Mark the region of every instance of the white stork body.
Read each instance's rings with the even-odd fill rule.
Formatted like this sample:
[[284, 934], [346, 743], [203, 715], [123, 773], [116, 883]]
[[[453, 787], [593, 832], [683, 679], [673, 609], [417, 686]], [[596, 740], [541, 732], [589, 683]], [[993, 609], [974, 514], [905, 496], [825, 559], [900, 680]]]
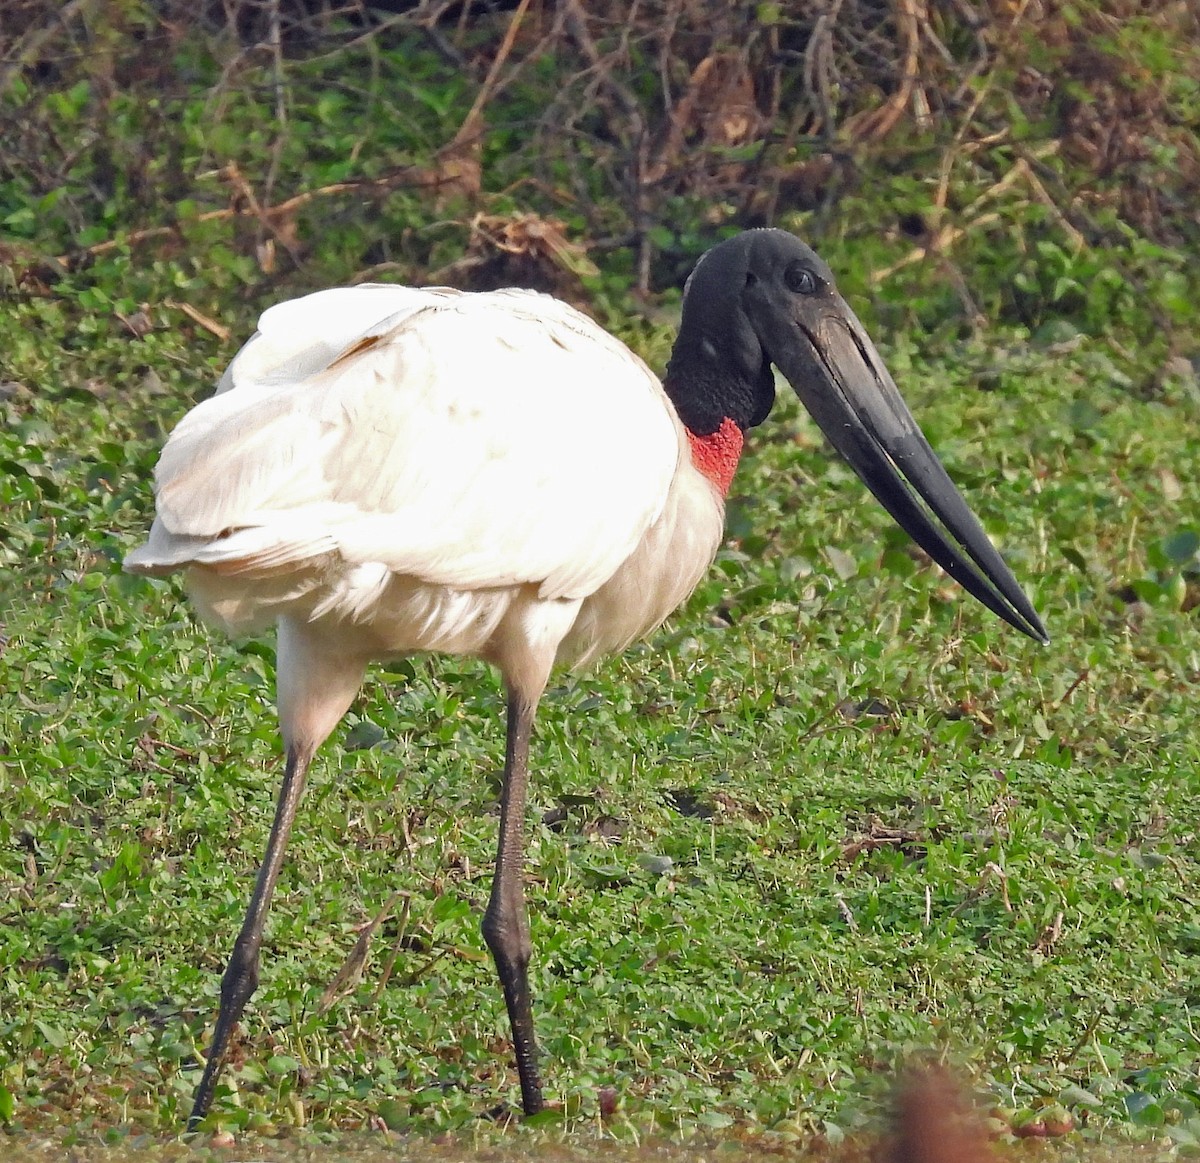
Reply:
[[424, 651], [482, 656], [496, 665], [510, 685], [536, 703], [553, 663], [583, 664], [652, 630], [691, 593], [714, 557], [724, 525], [722, 493], [693, 464], [688, 438], [657, 378], [638, 357], [576, 310], [545, 295], [513, 290], [481, 294], [370, 285], [319, 292], [272, 308], [227, 370], [216, 395], [192, 410], [173, 432], [156, 471], [157, 515], [148, 541], [126, 563], [138, 573], [160, 574], [184, 568], [189, 592], [207, 619], [238, 635], [279, 623], [280, 724], [287, 744], [316, 747], [345, 713], [369, 662]]
[[505, 993], [525, 1112], [544, 1106], [528, 984], [530, 946], [521, 871], [529, 743], [536, 707], [554, 662], [583, 663], [652, 630], [691, 592], [714, 557], [723, 529], [723, 500], [747, 431], [766, 420], [775, 397], [774, 365], [786, 376], [832, 442], [901, 525], [980, 601], [1028, 636], [1046, 641], [1038, 616], [924, 439], [862, 326], [836, 290], [830, 269], [803, 242], [780, 230], [756, 230], [726, 240], [700, 259], [685, 289], [681, 326], [663, 384], [624, 346], [562, 302], [520, 290], [478, 294], [374, 285], [323, 292], [273, 307], [224, 375], [217, 395], [185, 415], [167, 443], [156, 473], [157, 513], [147, 544], [126, 558], [127, 569], [149, 575], [185, 569], [189, 591], [207, 618], [238, 634], [278, 624], [278, 702], [287, 758], [275, 820], [251, 902], [223, 979], [220, 1012], [189, 1122], [194, 1127], [208, 1111], [235, 1026], [256, 986], [263, 927], [311, 758], [353, 700], [369, 662], [423, 650], [482, 656], [500, 668], [508, 691], [507, 738], [496, 873], [482, 927]]

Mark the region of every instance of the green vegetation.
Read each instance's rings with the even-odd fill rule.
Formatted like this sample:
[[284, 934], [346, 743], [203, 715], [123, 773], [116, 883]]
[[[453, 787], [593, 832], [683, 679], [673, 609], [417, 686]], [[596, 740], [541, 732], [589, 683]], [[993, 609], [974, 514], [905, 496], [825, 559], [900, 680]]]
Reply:
[[[1143, 163], [1126, 182], [1090, 170], [1078, 138], [1054, 130], [1081, 82], [1069, 76], [1041, 106], [1022, 100], [1024, 69], [1068, 69], [1079, 46], [1019, 27], [974, 86], [976, 116], [862, 139], [862, 180], [829, 206], [776, 206], [831, 261], [935, 447], [1034, 598], [1054, 641], [1048, 649], [1018, 639], [914, 553], [790, 401], [753, 435], [729, 505], [729, 543], [694, 598], [654, 638], [583, 676], [559, 676], [540, 714], [528, 844], [537, 1019], [556, 1120], [590, 1133], [615, 1086], [614, 1136], [717, 1131], [835, 1140], [878, 1114], [891, 1067], [915, 1051], [948, 1057], [1012, 1122], [1061, 1102], [1087, 1131], [1200, 1145], [1199, 925], [1200, 466], [1196, 283], [1186, 215], [1170, 213], [1192, 160], [1178, 130], [1197, 114], [1196, 48], [1146, 17], [1093, 46], [1130, 69], [1123, 109], [1146, 112]], [[711, 170], [631, 208], [613, 176], [623, 138], [595, 121], [623, 105], [610, 92], [580, 124], [570, 166], [561, 143], [534, 166], [526, 133], [549, 90], [570, 94], [578, 61], [518, 39], [481, 148], [477, 189], [422, 185], [465, 120], [511, 16], [433, 30], [473, 66], [456, 72], [407, 25], [254, 55], [223, 31], [155, 24], [148, 3], [92, 3], [78, 62], [38, 67], [20, 40], [0, 100], [23, 129], [1, 163], [0, 502], [0, 1125], [62, 1130], [68, 1141], [170, 1133], [183, 1121], [226, 959], [266, 837], [278, 776], [271, 642], [226, 643], [199, 626], [175, 585], [124, 578], [118, 564], [149, 524], [151, 469], [167, 430], [212, 383], [264, 305], [299, 289], [356, 277], [490, 279], [525, 273], [587, 302], [660, 368], [686, 262], [752, 210], [711, 184], [750, 147], [697, 143]], [[463, 1129], [515, 1092], [502, 999], [477, 927], [490, 881], [502, 736], [496, 679], [481, 664], [432, 658], [379, 670], [316, 766], [269, 925], [263, 982], [212, 1123], [237, 1130], [379, 1127], [422, 1133]], [[909, 215], [962, 227], [942, 256], [912, 262], [914, 237], [889, 225]], [[822, 139], [774, 140], [777, 194], [823, 151]], [[386, 907], [361, 971], [333, 990], [362, 929]], [[944, 48], [967, 61], [975, 42], [932, 6]], [[554, 213], [561, 238], [597, 245], [552, 253], [532, 242]], [[1166, 171], [1153, 212], [1139, 220], [1132, 193]], [[762, 4], [759, 48], [789, 30]], [[1064, 10], [1092, 33], [1101, 8], [1079, 0]], [[248, 214], [249, 195], [267, 207], [322, 189], [283, 213]], [[656, 306], [629, 294], [648, 260]], [[995, 189], [1022, 157], [1031, 176]]]

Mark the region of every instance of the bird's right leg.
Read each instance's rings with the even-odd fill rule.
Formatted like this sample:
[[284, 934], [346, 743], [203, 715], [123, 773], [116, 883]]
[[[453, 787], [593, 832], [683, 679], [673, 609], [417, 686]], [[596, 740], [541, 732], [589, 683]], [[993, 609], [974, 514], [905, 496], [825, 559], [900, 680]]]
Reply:
[[325, 740], [351, 704], [363, 678], [368, 657], [349, 648], [344, 629], [282, 617], [278, 624], [277, 663], [277, 698], [281, 730], [286, 750], [285, 772], [267, 848], [246, 916], [222, 981], [220, 1008], [208, 1058], [194, 1101], [187, 1128], [192, 1131], [208, 1112], [218, 1077], [228, 1055], [234, 1029], [258, 983], [263, 928], [303, 790], [309, 765], [318, 747]]
[[219, 1013], [205, 1068], [195, 1095], [187, 1126], [190, 1131], [206, 1116], [220, 1072], [228, 1054], [233, 1031], [258, 983], [260, 953], [264, 924], [284, 856], [288, 839], [304, 787], [313, 749], [291, 746], [288, 750], [285, 773], [266, 852], [244, 922], [223, 977]]

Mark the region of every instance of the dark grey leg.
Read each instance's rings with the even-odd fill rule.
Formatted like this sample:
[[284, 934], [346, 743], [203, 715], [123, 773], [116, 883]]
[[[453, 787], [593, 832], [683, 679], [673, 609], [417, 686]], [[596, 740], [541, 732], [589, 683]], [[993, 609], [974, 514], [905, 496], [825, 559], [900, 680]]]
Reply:
[[258, 983], [260, 951], [264, 925], [313, 752], [289, 747], [282, 786], [264, 860], [259, 872], [246, 917], [222, 980], [220, 1009], [203, 1076], [197, 1089], [187, 1127], [192, 1131], [208, 1112], [216, 1083], [229, 1051], [232, 1033]]
[[539, 1074], [527, 971], [531, 953], [528, 923], [523, 890], [523, 826], [528, 778], [528, 752], [536, 704], [509, 688], [506, 759], [501, 796], [500, 834], [496, 870], [488, 906], [482, 925], [483, 936], [493, 955], [505, 996], [522, 1094], [524, 1114], [534, 1115], [545, 1106]]

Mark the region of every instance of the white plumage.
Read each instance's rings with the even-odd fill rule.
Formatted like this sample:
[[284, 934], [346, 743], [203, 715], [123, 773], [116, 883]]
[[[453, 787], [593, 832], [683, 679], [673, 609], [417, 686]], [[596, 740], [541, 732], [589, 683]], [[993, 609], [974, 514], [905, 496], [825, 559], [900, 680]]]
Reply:
[[[296, 621], [293, 636], [337, 626], [343, 654], [352, 646], [363, 662], [424, 649], [483, 655], [540, 691], [535, 673], [555, 660], [582, 663], [653, 629], [688, 595], [714, 557], [722, 530], [720, 493], [692, 465], [684, 431], [656, 377], [629, 350], [573, 308], [541, 294], [511, 290], [482, 294], [369, 285], [321, 292], [271, 308], [230, 366], [216, 396], [193, 409], [174, 430], [156, 471], [157, 515], [147, 544], [127, 558], [127, 569], [150, 574], [186, 568], [188, 589], [206, 616], [233, 633], [254, 632], [282, 617]], [[544, 620], [534, 661], [524, 640]]]

